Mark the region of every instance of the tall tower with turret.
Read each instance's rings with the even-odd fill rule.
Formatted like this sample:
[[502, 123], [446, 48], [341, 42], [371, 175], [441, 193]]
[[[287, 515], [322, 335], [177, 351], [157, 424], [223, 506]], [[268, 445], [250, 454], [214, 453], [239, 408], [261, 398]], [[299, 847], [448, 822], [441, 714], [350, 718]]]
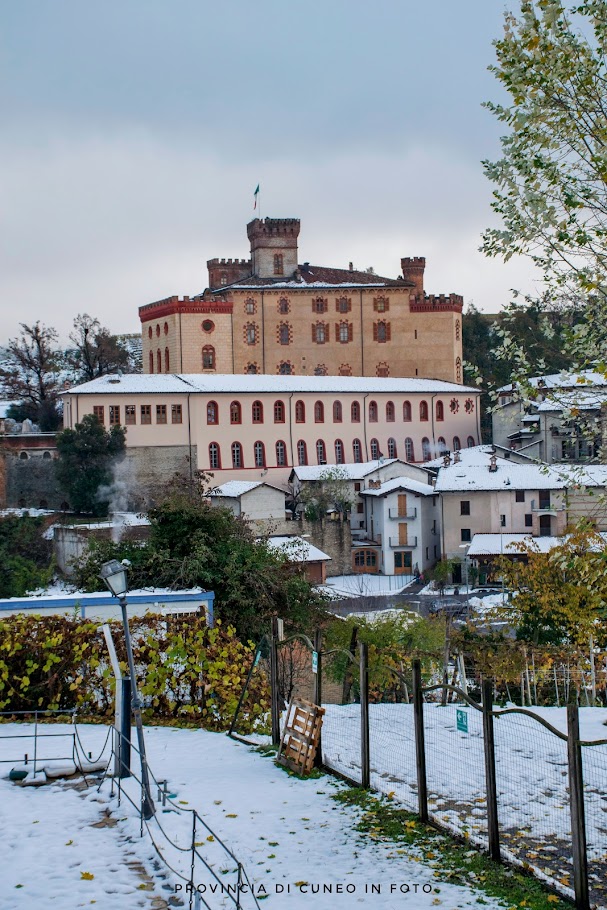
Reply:
[[300, 219], [277, 219], [267, 218], [265, 219], [255, 219], [247, 225], [247, 234], [250, 241], [252, 275], [259, 278], [293, 278], [298, 266], [298, 238], [300, 230]]

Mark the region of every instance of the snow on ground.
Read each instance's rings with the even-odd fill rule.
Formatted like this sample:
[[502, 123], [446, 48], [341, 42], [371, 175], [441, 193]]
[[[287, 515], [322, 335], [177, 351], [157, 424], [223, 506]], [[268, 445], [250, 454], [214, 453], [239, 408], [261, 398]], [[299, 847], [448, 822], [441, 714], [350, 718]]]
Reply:
[[[395, 844], [376, 842], [353, 830], [359, 810], [338, 804], [329, 797], [346, 785], [328, 776], [303, 781], [289, 776], [270, 759], [223, 735], [184, 729], [146, 728], [148, 760], [156, 778], [167, 778], [175, 809], [196, 809], [243, 864], [259, 896], [268, 893], [267, 907], [322, 910], [359, 907], [371, 901], [377, 910], [391, 910], [404, 899], [411, 910], [426, 910], [439, 901], [451, 910], [477, 906], [477, 891], [441, 881], [417, 854], [395, 854]], [[149, 836], [139, 837], [139, 824], [132, 806], [123, 798], [120, 809], [111, 797], [109, 780], [103, 785], [100, 796], [92, 789], [83, 797], [59, 785], [22, 789], [4, 779], [0, 780], [0, 844], [5, 871], [0, 881], [0, 907], [10, 910], [70, 909], [96, 902], [101, 909], [151, 906], [136, 877], [120, 861], [127, 849], [151, 871]], [[190, 854], [164, 847], [158, 823], [181, 845], [187, 846], [191, 833], [191, 815], [159, 808], [150, 829], [175, 869], [189, 875]], [[197, 829], [197, 842], [224, 882], [234, 882], [233, 865], [212, 833]], [[228, 907], [227, 898], [208, 894], [213, 878], [199, 864], [195, 876], [198, 885], [207, 887], [206, 898], [212, 907]], [[104, 729], [87, 726], [80, 731], [85, 749], [95, 751], [103, 740]], [[107, 804], [118, 821], [115, 828], [90, 828]], [[15, 753], [14, 741], [0, 739], [0, 758]], [[162, 889], [162, 880], [155, 878], [155, 893], [166, 898], [171, 892]], [[487, 910], [500, 907], [497, 901], [482, 897]], [[380, 884], [382, 893], [367, 894], [364, 887]], [[254, 906], [244, 894], [243, 909]], [[332, 886], [332, 893], [322, 893], [322, 886]], [[12, 726], [4, 724], [0, 732], [5, 735]], [[321, 885], [321, 893], [311, 893], [315, 885]], [[400, 892], [401, 885], [410, 887], [409, 893]], [[135, 796], [135, 783], [126, 784]], [[167, 882], [179, 882], [173, 875]]]
[[323, 591], [336, 599], [393, 594], [403, 591], [413, 582], [412, 576], [388, 576], [372, 574], [355, 574], [329, 577], [324, 585], [319, 586], [319, 590]]

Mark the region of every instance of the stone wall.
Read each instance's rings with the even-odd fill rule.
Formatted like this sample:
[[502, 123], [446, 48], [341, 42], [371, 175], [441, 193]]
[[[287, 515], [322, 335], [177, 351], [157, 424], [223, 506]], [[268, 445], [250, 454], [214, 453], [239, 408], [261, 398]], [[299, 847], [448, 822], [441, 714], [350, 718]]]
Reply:
[[[115, 505], [116, 510], [137, 512], [145, 511], [156, 503], [161, 488], [177, 473], [188, 476], [190, 471], [190, 449], [186, 446], [139, 447], [127, 448], [125, 456], [116, 467], [114, 474], [117, 501]], [[191, 448], [192, 470], [196, 470], [196, 446]]]
[[335, 576], [345, 574], [352, 574], [352, 559], [351, 554], [352, 540], [349, 522], [327, 520], [319, 521], [311, 521], [304, 518], [300, 520], [287, 520], [269, 525], [269, 533], [276, 535], [306, 536], [305, 539], [331, 557], [331, 561], [326, 564], [326, 576]]
[[67, 508], [66, 495], [58, 487], [55, 475], [55, 462], [57, 454], [55, 444], [55, 434], [11, 434], [3, 437], [0, 441], [0, 508], [41, 508], [58, 510]]

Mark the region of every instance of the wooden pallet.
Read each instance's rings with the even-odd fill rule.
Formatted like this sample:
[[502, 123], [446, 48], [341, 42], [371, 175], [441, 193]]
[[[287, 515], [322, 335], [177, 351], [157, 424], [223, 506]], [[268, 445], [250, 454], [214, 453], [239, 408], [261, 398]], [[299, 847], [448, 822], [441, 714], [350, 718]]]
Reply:
[[284, 729], [276, 761], [280, 764], [301, 775], [306, 775], [313, 769], [315, 756], [318, 748], [322, 723], [325, 710], [303, 699], [293, 696], [289, 702]]

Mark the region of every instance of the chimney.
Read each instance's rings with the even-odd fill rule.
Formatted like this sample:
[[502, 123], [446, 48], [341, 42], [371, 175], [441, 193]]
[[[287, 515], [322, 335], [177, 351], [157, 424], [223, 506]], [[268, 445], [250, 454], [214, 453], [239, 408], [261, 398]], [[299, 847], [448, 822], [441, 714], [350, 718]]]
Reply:
[[413, 292], [415, 296], [423, 296], [424, 292], [424, 274], [426, 261], [425, 257], [407, 257], [401, 259], [401, 268], [404, 279], [413, 283], [414, 287]]
[[491, 472], [497, 472], [498, 469], [497, 464], [497, 459], [495, 455], [492, 455], [490, 459], [489, 470]]
[[456, 464], [461, 462], [461, 455], [459, 450], [455, 450], [453, 458], [454, 458], [454, 463]]
[[349, 271], [353, 271], [353, 262], [349, 262]]

